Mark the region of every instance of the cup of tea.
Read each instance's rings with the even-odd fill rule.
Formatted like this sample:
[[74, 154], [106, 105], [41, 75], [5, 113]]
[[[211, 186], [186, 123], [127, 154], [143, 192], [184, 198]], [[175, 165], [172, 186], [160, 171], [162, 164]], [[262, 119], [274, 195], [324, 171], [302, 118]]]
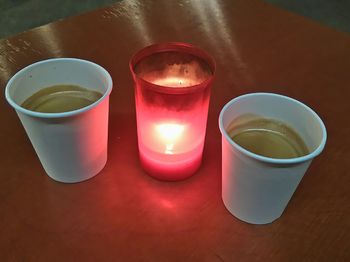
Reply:
[[108, 117], [109, 105], [109, 96], [112, 89], [112, 79], [108, 72], [99, 65], [89, 61], [73, 58], [56, 58], [37, 62], [26, 67], [15, 74], [6, 85], [5, 94], [7, 101], [15, 110], [33, 146], [46, 173], [54, 180], [66, 183], [71, 183], [83, 181], [92, 177], [99, 173], [105, 165], [107, 160]]
[[234, 98], [223, 107], [219, 117], [219, 126], [222, 136], [222, 199], [229, 212], [242, 221], [254, 224], [265, 224], [270, 223], [280, 217], [313, 159], [322, 152], [326, 142], [327, 135], [325, 125], [317, 114], [310, 108], [304, 104], [289, 97], [271, 93], [251, 93]]

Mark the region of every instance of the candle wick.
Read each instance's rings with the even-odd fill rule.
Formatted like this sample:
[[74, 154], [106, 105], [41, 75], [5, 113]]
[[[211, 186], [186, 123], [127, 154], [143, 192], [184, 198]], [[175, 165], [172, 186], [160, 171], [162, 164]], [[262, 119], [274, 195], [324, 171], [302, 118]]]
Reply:
[[173, 152], [174, 144], [166, 144], [166, 147], [165, 154], [173, 154]]

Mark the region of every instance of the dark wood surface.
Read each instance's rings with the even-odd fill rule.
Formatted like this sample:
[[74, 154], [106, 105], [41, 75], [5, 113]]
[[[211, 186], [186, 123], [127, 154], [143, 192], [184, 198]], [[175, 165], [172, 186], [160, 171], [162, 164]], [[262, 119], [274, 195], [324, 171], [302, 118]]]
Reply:
[[[0, 85], [2, 89], [0, 105], [1, 130], [0, 135], [0, 261], [350, 261], [350, 120], [350, 36], [257, 0], [222, 1], [218, 0], [196, 1], [138, 1], [126, 0], [112, 6], [76, 17], [49, 24], [0, 41]], [[269, 225], [257, 226], [246, 224], [234, 218], [225, 208], [221, 200], [221, 141], [217, 123], [219, 111], [226, 102], [237, 95], [258, 91], [276, 92], [296, 98], [312, 107], [324, 120], [328, 133], [328, 141], [324, 152], [312, 164], [281, 218]], [[112, 74], [114, 89], [111, 95], [109, 141], [109, 159], [103, 171], [93, 179], [77, 184], [64, 184], [53, 181], [45, 173], [14, 111], [6, 102], [4, 96], [5, 84], [16, 71], [33, 62], [52, 57], [76, 57], [91, 60], [102, 65]], [[138, 161], [133, 85], [128, 66], [129, 59], [134, 52], [149, 44], [163, 41], [182, 41], [198, 45], [213, 55], [217, 62], [217, 76], [212, 93], [203, 163], [199, 172], [191, 178], [182, 182], [170, 183], [154, 180], [143, 172]]]

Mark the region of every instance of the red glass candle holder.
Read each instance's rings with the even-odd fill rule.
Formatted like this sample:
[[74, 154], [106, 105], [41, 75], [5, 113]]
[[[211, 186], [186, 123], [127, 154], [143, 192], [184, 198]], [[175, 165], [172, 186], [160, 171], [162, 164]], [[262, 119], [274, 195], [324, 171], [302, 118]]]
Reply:
[[142, 166], [147, 173], [158, 179], [174, 181], [186, 178], [194, 174], [200, 166], [201, 162], [205, 136], [211, 85], [214, 78], [215, 68], [215, 62], [206, 52], [192, 45], [183, 43], [163, 43], [146, 47], [135, 54], [130, 61], [130, 68], [135, 84], [135, 93], [137, 124], [138, 143], [140, 159]]

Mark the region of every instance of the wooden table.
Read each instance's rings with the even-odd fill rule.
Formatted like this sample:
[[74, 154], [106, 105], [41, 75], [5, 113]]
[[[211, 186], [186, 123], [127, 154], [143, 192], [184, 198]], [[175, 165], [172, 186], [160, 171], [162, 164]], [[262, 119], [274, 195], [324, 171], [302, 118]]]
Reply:
[[[177, 1], [140, 1], [126, 0], [106, 8], [46, 25], [0, 41], [0, 83], [2, 88], [0, 106], [1, 127], [0, 203], [0, 261], [350, 261], [350, 120], [350, 36], [260, 1], [183, 0]], [[257, 91], [276, 92], [296, 98], [312, 107], [324, 119], [329, 136], [325, 150], [313, 163], [281, 218], [271, 224], [262, 226], [249, 225], [234, 218], [225, 208], [221, 200], [221, 141], [217, 123], [219, 111], [226, 102], [239, 95]], [[64, 184], [53, 181], [44, 172], [14, 111], [6, 102], [4, 96], [5, 84], [16, 71], [33, 62], [52, 57], [76, 57], [91, 60], [104, 66], [113, 76], [114, 88], [111, 96], [109, 142], [109, 160], [103, 171], [93, 179], [77, 184]], [[138, 161], [133, 83], [128, 68], [128, 61], [134, 52], [149, 44], [163, 41], [183, 41], [198, 45], [213, 55], [217, 62], [217, 77], [213, 88], [203, 163], [199, 172], [191, 178], [181, 182], [171, 183], [156, 181], [143, 172]]]

